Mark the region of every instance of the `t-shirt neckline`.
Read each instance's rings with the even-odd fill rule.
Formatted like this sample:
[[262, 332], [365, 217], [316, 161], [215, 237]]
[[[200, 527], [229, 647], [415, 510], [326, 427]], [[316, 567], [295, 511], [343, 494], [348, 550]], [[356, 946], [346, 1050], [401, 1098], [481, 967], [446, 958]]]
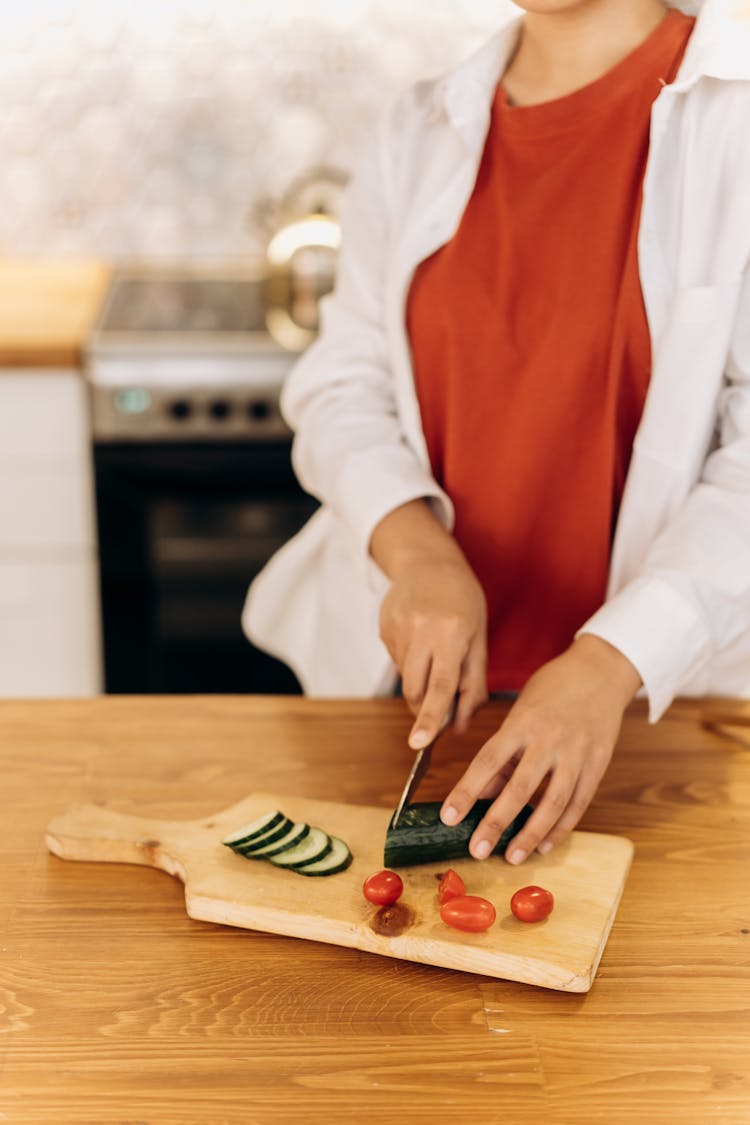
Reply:
[[536, 136], [571, 129], [580, 129], [589, 119], [611, 110], [617, 101], [628, 96], [652, 76], [663, 85], [669, 84], [675, 76], [669, 73], [660, 76], [656, 73], [660, 63], [669, 62], [669, 70], [682, 43], [681, 35], [689, 24], [692, 30], [695, 20], [676, 9], [670, 9], [661, 21], [645, 39], [603, 75], [582, 87], [562, 97], [526, 106], [516, 106], [511, 103], [500, 80], [495, 94], [495, 110], [504, 131]]

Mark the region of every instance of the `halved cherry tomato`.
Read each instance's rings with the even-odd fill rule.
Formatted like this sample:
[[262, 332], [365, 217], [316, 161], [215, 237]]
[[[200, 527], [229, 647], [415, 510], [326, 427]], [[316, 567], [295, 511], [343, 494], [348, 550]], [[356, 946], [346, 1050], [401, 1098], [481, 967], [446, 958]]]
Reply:
[[554, 905], [554, 899], [552, 893], [538, 886], [532, 885], [520, 889], [512, 896], [510, 904], [512, 912], [517, 919], [524, 922], [535, 922], [543, 920], [552, 912]]
[[496, 912], [492, 903], [478, 896], [465, 895], [449, 899], [441, 905], [440, 916], [443, 922], [452, 927], [467, 932], [481, 932], [486, 930], [495, 922]]
[[368, 877], [363, 884], [363, 895], [371, 903], [382, 906], [388, 906], [394, 904], [400, 897], [403, 892], [403, 882], [399, 875], [392, 871], [385, 869]]
[[443, 876], [440, 881], [438, 887], [438, 899], [441, 905], [452, 898], [461, 897], [466, 895], [466, 888], [462, 879], [453, 869], [449, 869]]

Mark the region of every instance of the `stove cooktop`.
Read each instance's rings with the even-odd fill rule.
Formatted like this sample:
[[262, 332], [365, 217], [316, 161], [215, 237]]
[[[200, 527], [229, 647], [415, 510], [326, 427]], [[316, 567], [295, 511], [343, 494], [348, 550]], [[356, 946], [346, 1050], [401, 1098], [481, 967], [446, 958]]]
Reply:
[[264, 290], [263, 279], [184, 276], [116, 276], [98, 328], [101, 333], [165, 334], [212, 334], [266, 332]]
[[290, 435], [278, 409], [282, 383], [299, 353], [282, 346], [267, 329], [266, 285], [262, 274], [188, 270], [119, 270], [115, 274], [86, 348], [86, 372], [91, 391], [94, 438], [99, 441], [207, 441], [273, 439]]

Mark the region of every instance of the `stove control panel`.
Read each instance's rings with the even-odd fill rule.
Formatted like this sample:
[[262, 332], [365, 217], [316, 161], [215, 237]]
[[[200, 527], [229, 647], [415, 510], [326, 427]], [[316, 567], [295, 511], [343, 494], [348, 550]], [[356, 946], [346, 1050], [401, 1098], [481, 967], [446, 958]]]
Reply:
[[134, 382], [128, 385], [110, 386], [93, 383], [91, 389], [93, 433], [96, 441], [275, 440], [291, 436], [280, 412], [278, 384], [220, 387], [168, 388]]
[[280, 389], [298, 354], [285, 348], [271, 336], [266, 324], [265, 283], [260, 277], [199, 274], [167, 269], [141, 272], [117, 271], [86, 349], [86, 374], [90, 390], [94, 442], [215, 441], [279, 440], [291, 436], [279, 408]]

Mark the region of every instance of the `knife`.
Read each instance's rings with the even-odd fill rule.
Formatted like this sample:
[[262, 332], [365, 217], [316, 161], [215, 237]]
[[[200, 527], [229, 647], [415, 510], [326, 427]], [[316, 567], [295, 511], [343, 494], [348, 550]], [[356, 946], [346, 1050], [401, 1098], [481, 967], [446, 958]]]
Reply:
[[417, 752], [413, 765], [409, 774], [392, 821], [392, 828], [396, 827], [402, 813], [416, 791], [430, 764], [432, 750], [439, 737], [452, 720], [455, 708], [453, 706], [446, 715], [440, 727], [431, 742]]

